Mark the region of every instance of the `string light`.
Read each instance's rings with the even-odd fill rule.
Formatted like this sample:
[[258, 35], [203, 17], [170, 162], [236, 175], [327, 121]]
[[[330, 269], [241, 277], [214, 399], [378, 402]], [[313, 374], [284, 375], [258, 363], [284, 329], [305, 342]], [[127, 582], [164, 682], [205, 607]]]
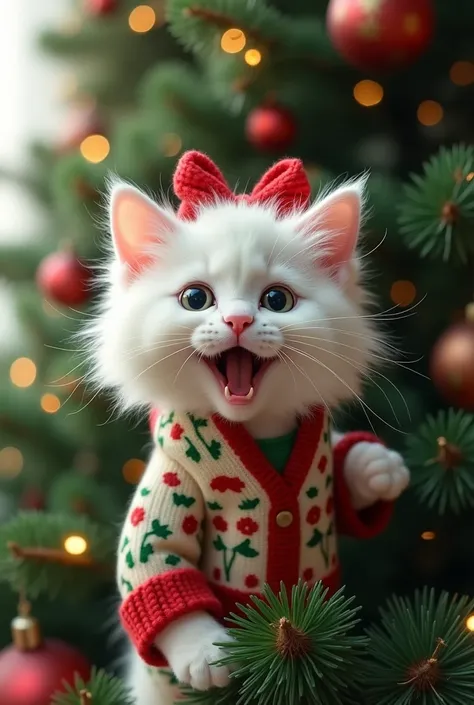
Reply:
[[465, 86], [469, 85], [474, 82], [474, 63], [467, 61], [456, 61], [452, 66], [450, 70], [450, 78], [452, 82], [456, 85], [461, 86]]
[[99, 163], [106, 159], [110, 151], [110, 143], [104, 135], [94, 134], [88, 136], [81, 142], [80, 151], [83, 157], [88, 161], [92, 163]]
[[173, 157], [178, 155], [182, 148], [182, 139], [178, 134], [174, 133], [168, 133], [163, 135], [161, 143], [162, 152], [165, 157]]
[[60, 409], [61, 405], [60, 399], [54, 394], [47, 393], [42, 395], [40, 404], [42, 409], [47, 413], [51, 414], [56, 413]]
[[436, 537], [436, 536], [435, 532], [431, 531], [425, 531], [421, 534], [421, 538], [426, 541], [434, 540]]
[[35, 381], [37, 373], [37, 369], [35, 364], [30, 358], [22, 357], [13, 362], [10, 368], [10, 378], [12, 383], [17, 387], [24, 388], [31, 386]]
[[140, 5], [133, 9], [129, 16], [129, 25], [132, 31], [139, 33], [145, 33], [151, 30], [154, 26], [156, 22], [156, 14], [154, 9], [147, 5]]
[[245, 52], [244, 58], [246, 63], [250, 66], [256, 66], [261, 63], [262, 56], [260, 51], [256, 49], [250, 49]]
[[420, 123], [425, 126], [433, 126], [437, 124], [442, 120], [444, 113], [442, 106], [438, 102], [431, 100], [427, 100], [420, 103], [418, 107], [417, 116]]
[[133, 458], [127, 461], [126, 461], [122, 469], [122, 474], [126, 482], [130, 484], [138, 484], [140, 481], [145, 469], [145, 462], [139, 459]]
[[243, 31], [239, 29], [233, 28], [223, 33], [221, 40], [221, 47], [224, 52], [232, 54], [237, 53], [243, 50], [246, 44], [246, 37]]
[[391, 300], [396, 304], [402, 307], [408, 306], [415, 300], [417, 292], [413, 282], [406, 280], [398, 280], [393, 283], [391, 287], [390, 294]]
[[88, 546], [86, 539], [84, 537], [77, 535], [71, 535], [66, 537], [64, 541], [64, 548], [69, 555], [74, 555], [76, 556], [84, 554], [87, 550]]
[[377, 105], [382, 101], [384, 93], [383, 87], [377, 82], [370, 80], [362, 80], [354, 86], [353, 93], [355, 100], [364, 107], [371, 107]]
[[474, 631], [474, 614], [471, 614], [466, 620], [466, 626], [469, 631]]
[[15, 478], [20, 473], [23, 468], [24, 461], [23, 456], [20, 450], [14, 447], [4, 447], [0, 452], [0, 477], [3, 479], [7, 478], [10, 479]]
[[469, 172], [466, 177], [466, 181], [470, 182], [471, 181], [474, 179], [474, 172]]

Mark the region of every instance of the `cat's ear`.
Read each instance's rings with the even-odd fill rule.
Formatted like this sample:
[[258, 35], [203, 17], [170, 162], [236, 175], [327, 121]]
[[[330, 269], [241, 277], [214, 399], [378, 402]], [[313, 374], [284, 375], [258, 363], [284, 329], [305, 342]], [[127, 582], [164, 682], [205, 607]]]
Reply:
[[323, 266], [333, 271], [338, 272], [344, 264], [349, 264], [356, 248], [361, 222], [366, 177], [357, 180], [338, 188], [321, 200], [317, 201], [300, 219], [298, 229], [306, 235], [315, 237], [315, 248], [321, 246], [323, 254], [319, 259]]
[[172, 214], [162, 209], [149, 198], [133, 186], [123, 183], [117, 183], [111, 187], [110, 197], [109, 214], [114, 249], [119, 260], [127, 265], [131, 272], [138, 273], [156, 259], [156, 245], [165, 241], [166, 237], [176, 231], [176, 221]]

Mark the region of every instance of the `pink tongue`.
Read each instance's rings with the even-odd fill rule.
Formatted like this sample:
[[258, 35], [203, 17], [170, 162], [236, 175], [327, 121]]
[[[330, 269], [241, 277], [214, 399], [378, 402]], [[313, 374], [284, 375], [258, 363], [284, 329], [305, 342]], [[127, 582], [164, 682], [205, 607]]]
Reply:
[[252, 386], [252, 354], [247, 350], [243, 348], [234, 348], [225, 354], [226, 366], [226, 374], [229, 390], [234, 395], [245, 396], [249, 393]]

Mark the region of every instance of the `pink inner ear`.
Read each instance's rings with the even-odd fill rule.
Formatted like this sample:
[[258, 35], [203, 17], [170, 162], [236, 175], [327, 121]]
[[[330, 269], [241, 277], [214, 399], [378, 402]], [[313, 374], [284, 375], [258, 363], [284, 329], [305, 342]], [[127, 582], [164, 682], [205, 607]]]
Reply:
[[336, 269], [349, 262], [356, 248], [360, 225], [361, 209], [361, 202], [359, 190], [347, 188], [335, 193], [324, 200], [308, 213], [304, 220], [304, 228], [311, 233], [319, 231], [325, 234], [324, 241], [330, 251], [323, 260], [323, 266]]
[[150, 245], [162, 242], [165, 234], [173, 231], [173, 224], [170, 217], [148, 198], [132, 187], [121, 187], [112, 195], [111, 206], [111, 223], [115, 249], [120, 260], [125, 263], [135, 271], [140, 271], [151, 263], [154, 259], [150, 251]]

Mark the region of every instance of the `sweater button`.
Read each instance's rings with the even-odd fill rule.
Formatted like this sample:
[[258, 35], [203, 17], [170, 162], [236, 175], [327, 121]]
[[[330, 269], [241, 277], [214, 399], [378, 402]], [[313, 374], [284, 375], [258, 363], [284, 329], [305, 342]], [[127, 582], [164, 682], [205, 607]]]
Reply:
[[293, 522], [293, 514], [289, 511], [282, 511], [277, 514], [276, 518], [276, 522], [278, 526], [282, 528], [286, 528], [290, 526]]

